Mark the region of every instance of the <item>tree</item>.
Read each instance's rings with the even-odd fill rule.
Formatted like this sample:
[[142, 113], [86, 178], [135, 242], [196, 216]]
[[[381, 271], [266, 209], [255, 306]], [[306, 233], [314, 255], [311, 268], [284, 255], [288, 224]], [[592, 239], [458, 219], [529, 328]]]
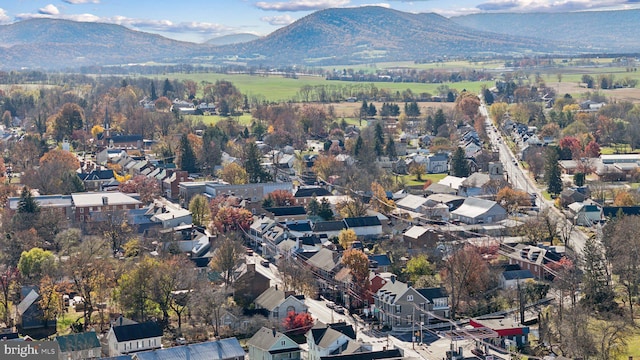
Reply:
[[287, 315], [283, 321], [283, 326], [288, 334], [294, 335], [298, 335], [305, 334], [313, 325], [315, 320], [313, 318], [310, 314], [306, 312], [296, 313], [293, 311], [289, 311]]
[[336, 204], [336, 208], [340, 215], [344, 218], [349, 218], [365, 216], [368, 209], [368, 206], [361, 201], [360, 199], [356, 198], [357, 199], [343, 201]]
[[509, 187], [504, 187], [497, 193], [496, 197], [496, 201], [502, 206], [510, 213], [515, 213], [521, 207], [527, 206], [531, 206], [530, 195], [524, 191], [512, 189]]
[[429, 262], [426, 256], [421, 254], [413, 257], [407, 262], [406, 266], [403, 270], [404, 273], [408, 275], [410, 281], [415, 284], [424, 276], [431, 276], [435, 275], [435, 266]]
[[157, 262], [157, 268], [149, 280], [150, 286], [150, 300], [156, 303], [163, 316], [162, 321], [165, 325], [169, 323], [169, 311], [177, 309], [179, 318], [179, 326], [181, 326], [181, 321], [182, 313], [185, 309], [187, 299], [179, 298], [179, 303], [174, 302], [177, 300], [175, 296], [175, 292], [191, 292], [196, 281], [195, 277], [195, 273], [187, 259], [173, 256], [167, 259], [163, 259]]
[[241, 166], [235, 162], [231, 162], [226, 165], [219, 171], [218, 175], [221, 179], [230, 184], [244, 184], [248, 183], [249, 179], [249, 175], [245, 169]]
[[384, 145], [384, 135], [382, 126], [380, 122], [377, 122], [374, 129], [374, 151], [377, 157], [379, 157], [383, 155]]
[[105, 239], [110, 243], [113, 255], [115, 257], [121, 249], [124, 244], [129, 240], [133, 232], [127, 221], [126, 212], [119, 210], [115, 210], [111, 211], [108, 211], [104, 213], [103, 221], [97, 224], [97, 231], [102, 234]]
[[461, 147], [457, 147], [452, 156], [451, 161], [450, 167], [452, 176], [461, 177], [468, 177], [470, 172], [469, 162], [467, 161], [465, 151]]
[[431, 130], [432, 135], [437, 135], [439, 131], [440, 127], [446, 125], [446, 118], [442, 109], [443, 108], [439, 108], [436, 112], [433, 119], [433, 126]]
[[268, 182], [272, 180], [271, 175], [263, 168], [261, 164], [261, 160], [262, 156], [255, 142], [250, 141], [245, 144], [244, 149], [244, 168], [248, 174], [250, 183], [255, 183]]
[[356, 233], [351, 229], [344, 229], [342, 230], [341, 230], [338, 236], [338, 242], [343, 249], [345, 250], [350, 249], [351, 246], [357, 239]]
[[51, 272], [55, 267], [55, 256], [49, 251], [36, 247], [22, 253], [18, 265], [18, 269], [21, 275], [24, 279], [37, 282], [41, 279], [43, 275]]
[[55, 320], [57, 316], [62, 310], [61, 303], [62, 303], [61, 299], [62, 295], [60, 292], [60, 283], [56, 282], [50, 275], [44, 275], [39, 284], [38, 292], [40, 296], [37, 304], [41, 307], [44, 327], [47, 328], [50, 321]]
[[150, 92], [150, 100], [153, 101], [157, 100], [158, 98], [156, 90], [155, 83], [154, 81], [151, 81]]
[[162, 97], [156, 99], [154, 103], [154, 106], [157, 111], [162, 112], [168, 112], [171, 108], [172, 103], [171, 102], [166, 96], [162, 96]]
[[197, 171], [195, 154], [190, 142], [189, 141], [187, 134], [184, 134], [180, 141], [180, 167], [181, 169], [190, 173], [193, 173]]
[[372, 198], [370, 202], [373, 209], [382, 213], [387, 214], [391, 212], [396, 207], [395, 202], [391, 199], [387, 199], [386, 193], [384, 189], [381, 185], [376, 182], [371, 183]]
[[40, 193], [45, 194], [69, 194], [73, 192], [84, 191], [82, 183], [78, 177], [76, 172], [80, 166], [80, 162], [74, 154], [68, 151], [59, 149], [54, 149], [44, 154], [39, 161], [39, 168], [26, 172], [25, 176], [26, 182], [30, 187], [39, 189]]
[[545, 150], [545, 181], [547, 184], [547, 191], [551, 194], [558, 195], [562, 190], [563, 186], [561, 178], [561, 172], [558, 161], [558, 151], [554, 148], [550, 147]]
[[[349, 269], [352, 276], [352, 285], [349, 289], [351, 292], [350, 297], [352, 301], [351, 305], [357, 304], [361, 304], [363, 300], [363, 296], [360, 294], [366, 294], [369, 289], [369, 260], [366, 254], [360, 250], [356, 249], [349, 249], [344, 251], [341, 260], [342, 263]], [[354, 298], [357, 302], [353, 302]]]
[[73, 131], [82, 129], [85, 121], [85, 117], [83, 109], [78, 105], [74, 103], [65, 103], [56, 114], [51, 117], [48, 121], [50, 124], [50, 133], [57, 141], [61, 141], [64, 139], [71, 139]]
[[5, 110], [2, 116], [2, 123], [5, 127], [5, 129], [9, 129], [11, 127], [12, 123], [12, 115], [10, 111], [6, 110]]
[[467, 304], [486, 290], [490, 283], [489, 279], [490, 275], [488, 266], [479, 251], [475, 246], [468, 245], [452, 252], [445, 261], [441, 276], [450, 295], [451, 301], [451, 319], [457, 319], [458, 313], [464, 311], [463, 304]]
[[4, 265], [0, 265], [0, 304], [2, 307], [2, 318], [4, 323], [10, 326], [12, 324], [10, 320], [12, 318], [10, 312], [9, 306], [11, 301], [11, 296], [15, 289], [17, 285], [20, 278], [20, 274], [18, 269], [13, 267]]
[[209, 219], [210, 211], [208, 202], [207, 198], [203, 195], [197, 193], [191, 200], [189, 204], [189, 210], [192, 214], [193, 224], [197, 226], [202, 226], [206, 225]]
[[320, 203], [320, 207], [317, 215], [326, 221], [333, 220], [334, 216], [334, 214], [328, 199], [327, 198], [323, 198]]
[[117, 281], [118, 285], [114, 293], [115, 298], [125, 315], [129, 316], [138, 321], [145, 321], [153, 310], [153, 305], [150, 300], [151, 296], [151, 282], [149, 281], [154, 275], [159, 264], [157, 260], [149, 257], [145, 257], [139, 262], [124, 272]]
[[284, 190], [275, 190], [267, 195], [263, 200], [262, 205], [264, 207], [277, 207], [290, 206], [294, 205], [296, 201], [294, 195], [290, 191]]
[[585, 148], [584, 152], [586, 157], [595, 158], [599, 157], [601, 153], [601, 150], [599, 145], [595, 140], [591, 140], [587, 145]]
[[214, 251], [209, 265], [212, 270], [219, 273], [223, 279], [226, 288], [233, 285], [234, 277], [234, 270], [244, 261], [245, 249], [241, 242], [232, 236], [224, 236], [217, 245]]
[[581, 173], [581, 172], [579, 173], [575, 173], [573, 177], [573, 181], [576, 186], [581, 187], [585, 184], [585, 173]]
[[221, 314], [223, 310], [230, 307], [229, 300], [224, 289], [214, 287], [207, 283], [201, 281], [202, 285], [196, 288], [187, 306], [191, 309], [192, 314], [195, 319], [199, 320], [202, 324], [214, 326], [214, 335], [218, 336]]
[[287, 291], [292, 290], [298, 293], [302, 293], [312, 298], [316, 296], [318, 292], [317, 282], [312, 271], [308, 271], [308, 268], [295, 257], [286, 256], [279, 258], [277, 264], [278, 270], [282, 277], [283, 283], [283, 290]]
[[20, 198], [18, 202], [17, 213], [24, 214], [39, 214], [40, 210], [39, 204], [35, 200], [30, 190], [25, 186], [24, 186], [21, 192]]
[[617, 190], [614, 200], [614, 206], [631, 206], [635, 205], [636, 202], [633, 196], [627, 191], [623, 190], [619, 190], [618, 192]]
[[393, 141], [393, 136], [389, 136], [387, 143], [385, 147], [386, 153], [390, 160], [396, 160], [397, 156], [397, 154], [394, 139]]
[[593, 235], [586, 240], [582, 258], [584, 275], [583, 282], [583, 295], [581, 302], [590, 308], [600, 312], [606, 312], [616, 308], [615, 295], [610, 282], [609, 267], [606, 265], [603, 248]]
[[414, 162], [409, 166], [409, 173], [415, 177], [417, 181], [422, 181], [422, 175], [426, 174], [426, 168], [425, 164]]
[[118, 186], [119, 190], [124, 193], [138, 193], [140, 197], [140, 201], [147, 204], [160, 197], [161, 195], [161, 191], [160, 187], [155, 179], [148, 177], [144, 175], [139, 175], [131, 179], [126, 181]]

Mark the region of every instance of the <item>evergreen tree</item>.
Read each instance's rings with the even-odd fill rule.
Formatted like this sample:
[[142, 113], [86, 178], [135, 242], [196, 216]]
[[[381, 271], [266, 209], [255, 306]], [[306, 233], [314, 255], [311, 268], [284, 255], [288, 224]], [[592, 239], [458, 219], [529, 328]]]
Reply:
[[452, 156], [451, 161], [451, 175], [458, 177], [468, 177], [470, 172], [469, 162], [467, 161], [465, 151], [461, 147], [457, 147]]
[[586, 305], [598, 311], [609, 311], [616, 307], [614, 291], [609, 280], [610, 276], [604, 255], [604, 252], [598, 240], [593, 235], [586, 240], [583, 252], [583, 268], [584, 272], [583, 285], [583, 297], [581, 301]]
[[268, 172], [263, 169], [261, 163], [262, 155], [255, 142], [248, 142], [244, 148], [244, 167], [247, 172], [249, 176], [249, 182], [252, 183], [268, 182], [272, 180], [271, 176]]
[[158, 97], [156, 92], [155, 83], [153, 80], [151, 83], [150, 95], [150, 99], [151, 101], [155, 101], [159, 98]]
[[397, 157], [396, 149], [395, 144], [393, 137], [394, 136], [389, 136], [389, 138], [386, 145], [386, 153], [390, 160], [395, 160]]
[[489, 105], [493, 104], [495, 99], [494, 98], [493, 94], [489, 89], [485, 88], [483, 91], [483, 97], [486, 104]]
[[30, 190], [25, 186], [24, 186], [21, 192], [20, 198], [18, 202], [17, 213], [24, 214], [39, 214], [40, 210], [39, 204], [35, 200]]
[[380, 122], [377, 122], [374, 131], [374, 150], [377, 157], [382, 156], [384, 152], [384, 135], [382, 126]]
[[370, 103], [369, 106], [367, 113], [367, 114], [369, 117], [373, 117], [376, 116], [377, 112], [377, 110], [374, 104], [372, 103]]
[[455, 102], [456, 98], [454, 93], [451, 91], [450, 90], [447, 94], [447, 102]]
[[441, 126], [446, 124], [446, 118], [442, 109], [438, 109], [434, 117], [433, 122], [432, 135], [437, 135], [438, 131], [438, 130]]
[[360, 109], [360, 119], [364, 118], [362, 117], [367, 117], [369, 109], [369, 108], [368, 104], [366, 100], [363, 100], [362, 105]]
[[308, 204], [307, 203], [306, 211], [309, 216], [318, 216], [318, 214], [320, 210], [320, 202], [318, 201], [317, 200], [315, 196], [314, 195]]
[[405, 103], [405, 114], [409, 117], [416, 117], [420, 116], [420, 111], [419, 107], [415, 101], [410, 102], [412, 103]]
[[557, 195], [561, 193], [563, 187], [561, 177], [561, 172], [558, 161], [559, 157], [557, 148], [553, 147], [547, 147], [545, 155], [545, 180], [547, 184], [547, 191], [551, 194]]
[[333, 212], [331, 208], [331, 205], [327, 199], [328, 198], [323, 198], [320, 203], [320, 207], [317, 215], [326, 221], [333, 220], [334, 216]]
[[180, 141], [180, 161], [181, 169], [190, 173], [193, 173], [197, 171], [196, 162], [196, 157], [193, 149], [188, 139], [187, 133], [183, 135]]
[[172, 92], [174, 91], [173, 86], [168, 78], [166, 79], [165, 79], [163, 87], [163, 96], [168, 97], [170, 97]]
[[355, 157], [359, 157], [364, 149], [364, 143], [361, 136], [358, 136], [355, 145], [353, 149], [353, 154]]
[[218, 107], [218, 111], [220, 115], [224, 116], [228, 116], [230, 113], [230, 109], [228, 103], [225, 99], [223, 99], [219, 101]]

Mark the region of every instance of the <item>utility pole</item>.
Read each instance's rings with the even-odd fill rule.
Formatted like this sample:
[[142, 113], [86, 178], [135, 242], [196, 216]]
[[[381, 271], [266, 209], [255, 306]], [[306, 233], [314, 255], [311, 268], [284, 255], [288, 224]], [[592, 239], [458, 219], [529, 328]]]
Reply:
[[415, 307], [413, 307], [412, 310], [412, 335], [411, 333], [412, 341], [412, 347], [415, 351]]

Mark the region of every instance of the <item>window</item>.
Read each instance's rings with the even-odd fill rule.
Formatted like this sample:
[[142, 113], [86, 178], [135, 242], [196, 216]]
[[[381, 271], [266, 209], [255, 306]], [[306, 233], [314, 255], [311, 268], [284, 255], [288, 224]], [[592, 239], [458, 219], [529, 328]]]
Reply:
[[286, 341], [282, 340], [284, 341], [281, 341], [281, 345], [284, 346], [286, 345]]
[[84, 213], [85, 208], [84, 210], [84, 208], [80, 208], [80, 213]]
[[400, 305], [396, 305], [396, 313], [401, 313], [401, 307]]
[[413, 300], [413, 295], [407, 295], [406, 301], [407, 300], [408, 302], [412, 302]]

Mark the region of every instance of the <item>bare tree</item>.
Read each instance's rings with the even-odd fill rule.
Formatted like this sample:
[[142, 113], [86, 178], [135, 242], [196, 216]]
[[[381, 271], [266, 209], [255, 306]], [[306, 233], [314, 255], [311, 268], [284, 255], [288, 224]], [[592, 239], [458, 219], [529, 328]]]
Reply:
[[226, 288], [233, 285], [234, 279], [233, 272], [241, 264], [244, 259], [245, 249], [241, 242], [237, 240], [232, 232], [225, 235], [221, 235], [222, 239], [219, 240], [215, 249], [209, 266], [212, 270], [220, 273], [224, 281], [225, 287]]

